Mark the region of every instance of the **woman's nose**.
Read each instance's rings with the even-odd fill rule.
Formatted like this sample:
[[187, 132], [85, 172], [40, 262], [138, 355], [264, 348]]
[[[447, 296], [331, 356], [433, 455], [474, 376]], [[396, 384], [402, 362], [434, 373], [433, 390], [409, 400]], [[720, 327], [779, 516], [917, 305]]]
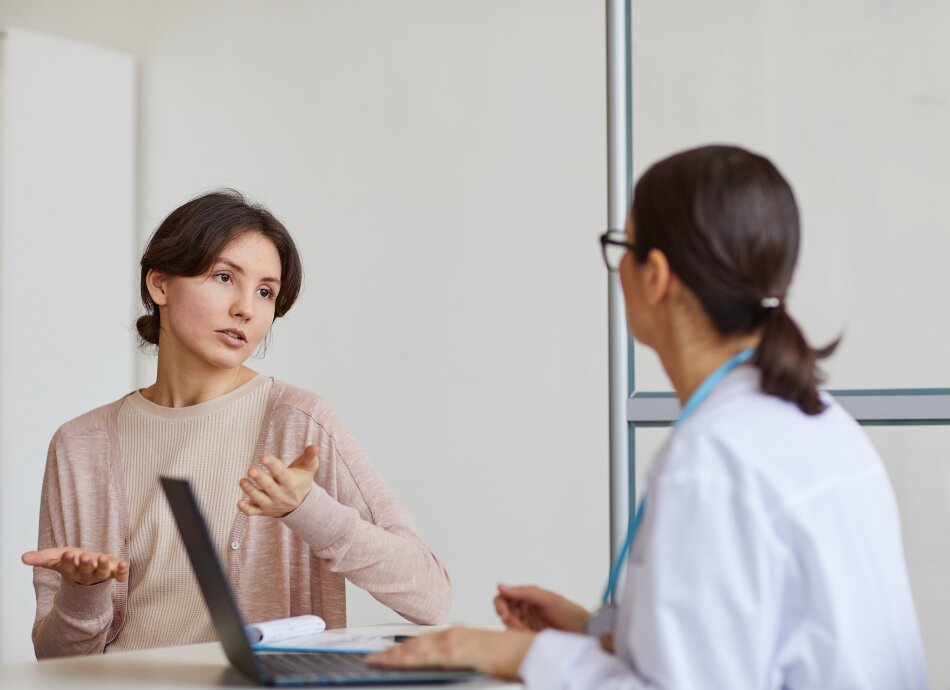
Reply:
[[239, 290], [232, 304], [231, 313], [232, 317], [248, 320], [253, 316], [253, 295]]

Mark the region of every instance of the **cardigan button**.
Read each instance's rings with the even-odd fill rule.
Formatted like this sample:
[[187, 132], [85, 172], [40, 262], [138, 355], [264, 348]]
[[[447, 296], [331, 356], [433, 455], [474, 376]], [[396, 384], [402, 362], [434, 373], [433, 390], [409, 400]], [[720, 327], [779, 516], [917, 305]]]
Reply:
[[238, 541], [234, 541], [232, 542], [231, 542], [230, 546], [232, 550], [238, 550], [240, 545]]

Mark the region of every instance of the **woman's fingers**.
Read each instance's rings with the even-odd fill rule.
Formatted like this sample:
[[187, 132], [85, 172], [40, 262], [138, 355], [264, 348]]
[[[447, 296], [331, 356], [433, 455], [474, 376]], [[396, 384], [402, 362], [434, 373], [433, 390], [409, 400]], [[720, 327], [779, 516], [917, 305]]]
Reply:
[[257, 486], [249, 478], [243, 478], [240, 482], [240, 486], [250, 501], [257, 505], [263, 507], [271, 503], [271, 497]]
[[94, 556], [94, 554], [83, 553], [78, 556], [77, 562], [76, 571], [80, 576], [90, 577], [93, 576], [97, 566], [97, 560]]
[[113, 563], [109, 557], [103, 554], [100, 554], [93, 564], [93, 569], [91, 572], [92, 577], [100, 581], [108, 579], [115, 574], [114, 568], [119, 564]]
[[66, 580], [86, 585], [95, 584], [113, 578], [123, 582], [128, 576], [129, 566], [127, 562], [112, 555], [98, 552], [86, 551], [69, 547], [58, 547], [24, 553], [21, 558], [25, 564], [57, 571]]
[[24, 564], [36, 567], [45, 567], [47, 568], [55, 566], [60, 560], [65, 549], [62, 547], [39, 550], [29, 551], [22, 554], [21, 559]]
[[65, 574], [73, 574], [78, 568], [78, 553], [72, 550], [68, 549], [64, 550], [59, 561], [54, 568]]
[[312, 478], [319, 466], [318, 445], [312, 444], [305, 448], [301, 455], [296, 458], [290, 465], [290, 468], [304, 471]]
[[287, 467], [279, 459], [271, 455], [262, 457], [261, 464], [265, 467], [272, 477], [275, 482], [279, 484], [284, 484], [287, 480]]
[[248, 516], [263, 515], [263, 510], [248, 498], [242, 498], [237, 503], [237, 507], [239, 511]]
[[260, 491], [270, 494], [277, 488], [277, 483], [272, 475], [269, 471], [254, 467], [248, 470], [247, 477]]

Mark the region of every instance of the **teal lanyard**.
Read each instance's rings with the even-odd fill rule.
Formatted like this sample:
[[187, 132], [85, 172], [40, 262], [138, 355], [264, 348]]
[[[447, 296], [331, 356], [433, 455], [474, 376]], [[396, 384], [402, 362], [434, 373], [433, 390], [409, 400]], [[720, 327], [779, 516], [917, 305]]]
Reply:
[[[719, 382], [734, 369], [751, 359], [754, 353], [754, 348], [747, 348], [738, 353], [719, 367], [705, 379], [689, 398], [672, 425], [677, 426], [690, 416], [709, 395]], [[645, 495], [640, 501], [636, 510], [629, 523], [626, 539], [623, 547], [612, 567], [606, 588], [603, 595], [603, 603], [607, 604], [612, 596], [623, 565], [631, 546], [640, 523], [646, 503]]]

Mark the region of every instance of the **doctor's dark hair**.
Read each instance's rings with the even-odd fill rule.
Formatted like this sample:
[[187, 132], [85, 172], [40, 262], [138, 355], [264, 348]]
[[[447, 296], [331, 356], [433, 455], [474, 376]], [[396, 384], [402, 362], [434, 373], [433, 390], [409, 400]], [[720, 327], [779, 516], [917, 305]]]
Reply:
[[171, 212], [162, 222], [151, 237], [141, 259], [140, 295], [147, 314], [138, 318], [136, 326], [142, 346], [158, 345], [161, 327], [159, 310], [149, 294], [146, 283], [147, 272], [151, 269], [170, 275], [187, 277], [200, 275], [210, 270], [228, 243], [247, 232], [259, 233], [274, 243], [281, 261], [281, 284], [275, 302], [275, 319], [287, 313], [299, 295], [302, 281], [302, 264], [294, 242], [284, 225], [263, 206], [249, 203], [241, 194], [233, 190], [225, 189], [196, 197]]
[[816, 415], [824, 409], [817, 387], [825, 379], [817, 362], [833, 353], [839, 340], [819, 350], [811, 347], [786, 309], [785, 300], [798, 256], [800, 237], [798, 208], [791, 187], [768, 159], [737, 147], [716, 145], [684, 151], [652, 165], [636, 183], [631, 211], [634, 228], [633, 258], [641, 264], [651, 249], [657, 248], [666, 256], [672, 270], [696, 296], [715, 327], [723, 335], [746, 334], [762, 328], [762, 337], [752, 361], [760, 370], [762, 391], [796, 404], [805, 414]]

